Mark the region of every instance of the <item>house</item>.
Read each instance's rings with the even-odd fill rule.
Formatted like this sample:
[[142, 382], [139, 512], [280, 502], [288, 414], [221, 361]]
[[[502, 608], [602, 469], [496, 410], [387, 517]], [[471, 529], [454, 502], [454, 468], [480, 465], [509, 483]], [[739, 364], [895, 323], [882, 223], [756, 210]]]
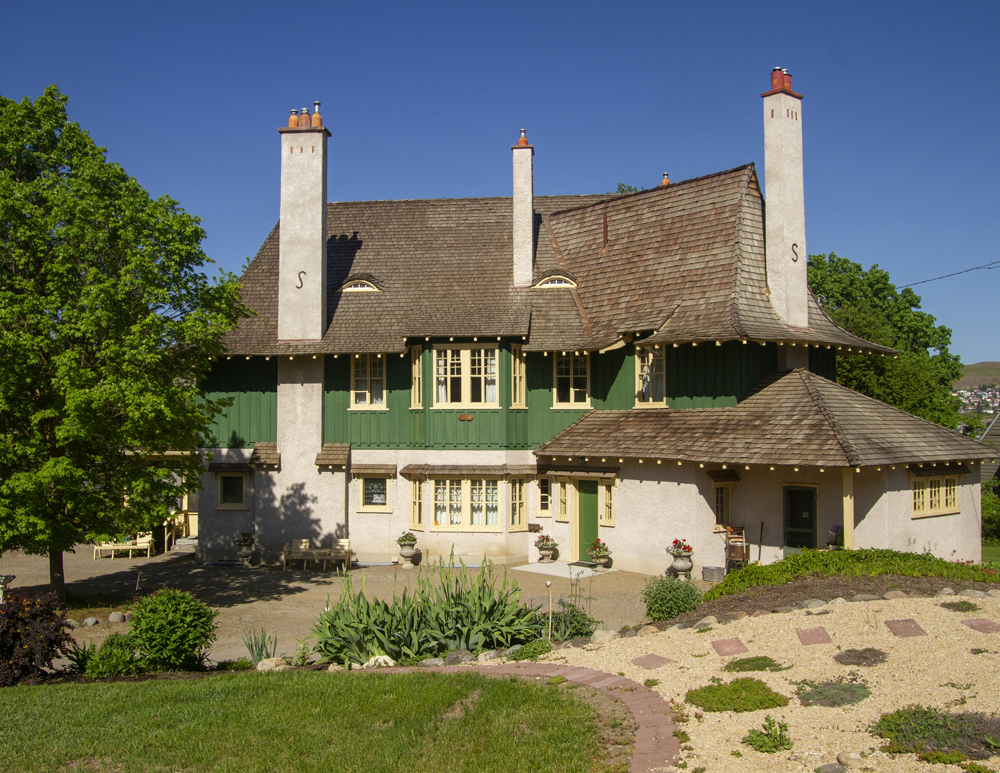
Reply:
[[745, 526], [753, 557], [769, 562], [789, 550], [823, 546], [833, 525], [844, 527], [846, 545], [890, 547], [976, 561], [980, 555], [978, 461], [991, 453], [985, 446], [834, 384], [836, 355], [893, 356], [893, 352], [839, 329], [822, 311], [807, 287], [800, 102], [788, 73], [777, 68], [763, 97], [767, 207], [753, 164], [628, 195], [534, 196], [532, 148], [523, 130], [512, 152], [513, 197], [327, 203], [327, 139], [319, 111], [295, 113], [281, 130], [281, 218], [244, 274], [244, 299], [256, 313], [228, 337], [228, 357], [215, 363], [204, 392], [234, 401], [215, 426], [200, 501], [200, 556], [204, 561], [232, 557], [235, 535], [252, 529], [270, 559], [290, 540], [308, 537], [318, 544], [349, 536], [357, 561], [384, 564], [397, 558], [396, 536], [411, 529], [425, 558], [447, 555], [502, 564], [537, 560], [535, 532], [555, 537], [563, 560], [585, 559], [586, 546], [598, 535], [609, 545], [617, 568], [659, 574], [669, 563], [664, 549], [676, 537], [693, 543], [695, 568], [724, 564], [724, 526]]

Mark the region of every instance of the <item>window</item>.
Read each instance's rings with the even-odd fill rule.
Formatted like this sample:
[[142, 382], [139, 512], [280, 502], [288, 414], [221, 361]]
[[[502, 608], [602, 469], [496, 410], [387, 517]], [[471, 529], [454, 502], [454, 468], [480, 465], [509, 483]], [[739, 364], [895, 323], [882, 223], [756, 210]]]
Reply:
[[715, 519], [717, 527], [722, 527], [731, 526], [731, 509], [732, 489], [732, 485], [713, 485]]
[[353, 280], [341, 287], [341, 292], [378, 292], [378, 288], [371, 283], [364, 280]]
[[510, 531], [524, 531], [527, 527], [526, 523], [525, 500], [525, 481], [522, 479], [511, 479], [510, 484]]
[[570, 354], [565, 353], [554, 358], [555, 376], [555, 407], [589, 407], [589, 373], [588, 362], [589, 354]]
[[550, 488], [551, 482], [549, 478], [539, 478], [538, 482], [539, 500], [539, 508], [538, 517], [551, 517], [550, 498]]
[[562, 276], [553, 276], [543, 280], [536, 285], [536, 288], [544, 289], [553, 288], [572, 288], [578, 286], [574, 282], [567, 278]]
[[492, 531], [500, 531], [499, 514], [499, 481], [495, 479], [437, 479], [433, 481], [434, 497], [434, 527], [439, 529], [469, 531], [475, 530]]
[[499, 407], [497, 391], [497, 347], [465, 348], [467, 347], [435, 349], [435, 406], [471, 407]]
[[569, 483], [565, 481], [555, 481], [557, 500], [557, 510], [556, 521], [568, 522], [569, 518]]
[[363, 477], [361, 481], [361, 510], [366, 510], [370, 512], [383, 513], [392, 512], [389, 508], [389, 479], [381, 477]]
[[359, 354], [352, 359], [352, 390], [351, 409], [386, 409], [385, 398], [385, 358], [376, 354]]
[[511, 392], [511, 408], [526, 408], [525, 381], [525, 360], [523, 351], [521, 345], [513, 345], [511, 349], [511, 373], [512, 377]]
[[411, 408], [422, 408], [423, 403], [422, 388], [422, 347], [418, 346], [414, 346], [410, 348], [411, 366]]
[[614, 527], [614, 511], [613, 506], [614, 482], [602, 483], [603, 505], [601, 509], [600, 521], [600, 525]]
[[664, 352], [661, 348], [645, 347], [636, 347], [637, 379], [636, 399], [637, 405], [653, 405], [665, 407], [665, 361]]
[[422, 514], [423, 506], [423, 488], [421, 480], [415, 479], [411, 481], [411, 524], [410, 528], [413, 530], [424, 530]]
[[912, 517], [921, 517], [959, 512], [957, 501], [957, 477], [940, 477], [936, 478], [914, 478], [912, 484]]
[[218, 509], [246, 509], [245, 502], [245, 477], [241, 474], [236, 475], [219, 475], [219, 486]]

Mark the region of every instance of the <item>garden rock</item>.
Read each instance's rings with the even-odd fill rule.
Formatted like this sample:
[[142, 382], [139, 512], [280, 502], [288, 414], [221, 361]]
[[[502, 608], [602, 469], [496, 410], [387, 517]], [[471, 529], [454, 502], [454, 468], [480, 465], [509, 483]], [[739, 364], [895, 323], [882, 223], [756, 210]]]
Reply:
[[706, 616], [700, 620], [695, 623], [693, 627], [696, 629], [709, 627], [720, 624], [718, 618], [711, 616]]
[[638, 636], [642, 637], [660, 633], [659, 629], [654, 626], [650, 625], [645, 625], [638, 631]]
[[751, 617], [759, 617], [764, 616], [770, 614], [767, 610], [761, 609], [757, 609], [752, 613]]
[[989, 592], [990, 595], [994, 597], [1000, 597], [1000, 589], [991, 589]]
[[816, 773], [847, 773], [847, 769], [844, 765], [837, 763], [829, 763], [816, 768]]
[[809, 765], [817, 762], [824, 756], [822, 752], [810, 751], [803, 751], [791, 754], [788, 758], [790, 761], [803, 763]]
[[591, 638], [591, 644], [602, 647], [614, 640], [620, 638], [619, 631], [603, 630], [595, 632]]
[[842, 597], [836, 597], [828, 602], [827, 605], [830, 606], [848, 603], [846, 599]]
[[95, 617], [87, 617], [83, 622], [84, 627], [94, 627], [100, 625], [100, 621]]
[[330, 664], [326, 670], [331, 673], [346, 672], [347, 670], [343, 665], [335, 664]]
[[125, 615], [121, 612], [112, 612], [109, 616], [109, 623], [125, 623]]
[[445, 664], [449, 666], [457, 665], [475, 660], [472, 654], [468, 649], [460, 649], [446, 654], [445, 659]]
[[955, 595], [955, 590], [946, 587], [941, 589], [934, 597], [948, 596]]
[[781, 606], [776, 608], [772, 609], [772, 613], [777, 614], [783, 614], [792, 612], [797, 611], [797, 607], [791, 606]]
[[809, 599], [802, 602], [799, 606], [802, 609], [813, 609], [826, 606], [827, 604], [826, 602], [820, 599]]
[[590, 637], [581, 636], [579, 637], [575, 637], [571, 639], [567, 642], [565, 646], [577, 648], [582, 648], [589, 644], [591, 640]]
[[746, 618], [749, 616], [745, 611], [740, 610], [730, 613], [724, 613], [719, 615], [719, 622], [724, 625]]
[[861, 602], [882, 600], [882, 597], [878, 595], [861, 593], [857, 594], [850, 599], [851, 602]]
[[498, 657], [498, 650], [488, 650], [480, 653], [476, 659], [480, 662], [485, 662], [493, 660]]
[[855, 752], [841, 752], [837, 757], [838, 763], [846, 768], [863, 768], [866, 764], [866, 760], [857, 753]]
[[[523, 645], [517, 644], [507, 649], [503, 654], [508, 657], [512, 654], [518, 651], [523, 648]], [[443, 666], [443, 659], [442, 664]]]
[[442, 658], [431, 658], [421, 661], [418, 665], [421, 667], [426, 668], [443, 667], [445, 664], [445, 660]]
[[968, 589], [961, 591], [959, 595], [967, 597], [976, 598], [986, 598], [987, 594], [981, 591], [972, 589]]
[[882, 598], [888, 600], [907, 598], [907, 594], [900, 590], [890, 590], [883, 594]]
[[630, 638], [638, 636], [639, 630], [634, 628], [621, 632], [621, 638]]
[[393, 659], [384, 655], [377, 655], [379, 656], [374, 656], [361, 666], [362, 669], [383, 668], [392, 667], [396, 665]]
[[292, 667], [282, 658], [268, 658], [262, 660], [257, 664], [256, 669], [257, 671], [262, 673], [267, 672], [288, 670]]
[[66, 621], [66, 626], [71, 629], [80, 627], [80, 623], [76, 620], [67, 618]]
[[124, 613], [124, 622], [128, 624], [131, 620], [133, 616], [132, 612], [128, 612]]

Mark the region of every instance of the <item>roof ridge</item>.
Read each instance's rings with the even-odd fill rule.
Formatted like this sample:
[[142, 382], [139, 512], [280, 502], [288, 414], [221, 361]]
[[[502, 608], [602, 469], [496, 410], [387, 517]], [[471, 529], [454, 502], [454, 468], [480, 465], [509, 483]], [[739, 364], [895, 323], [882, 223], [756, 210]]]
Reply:
[[[512, 200], [513, 196], [472, 196], [468, 197], [416, 198], [386, 199], [345, 200], [327, 201], [327, 207], [348, 204], [365, 204], [384, 203], [388, 204], [401, 203], [440, 203], [463, 202], [500, 202]], [[599, 201], [591, 202], [591, 204], [603, 203], [609, 198], [620, 197], [620, 194], [587, 193], [583, 194], [561, 194], [539, 195], [533, 196], [534, 200], [588, 198], [599, 198]]]
[[860, 456], [857, 450], [847, 437], [842, 427], [827, 406], [823, 397], [807, 375], [813, 375], [808, 369], [798, 368], [791, 372], [798, 375], [814, 403], [832, 430], [838, 442], [844, 451], [848, 462], [851, 466], [857, 466], [860, 462]]

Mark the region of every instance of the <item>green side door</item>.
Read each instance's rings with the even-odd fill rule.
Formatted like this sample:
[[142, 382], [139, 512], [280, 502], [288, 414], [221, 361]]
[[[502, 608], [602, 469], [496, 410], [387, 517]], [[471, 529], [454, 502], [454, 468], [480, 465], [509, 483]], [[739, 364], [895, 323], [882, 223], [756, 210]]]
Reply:
[[784, 487], [784, 544], [786, 548], [808, 548], [815, 549], [817, 545], [817, 516], [816, 489], [809, 487]]
[[579, 498], [578, 507], [579, 520], [578, 524], [579, 550], [579, 560], [588, 561], [589, 557], [586, 551], [598, 536], [598, 485], [596, 481], [590, 480], [581, 480], [578, 485]]

